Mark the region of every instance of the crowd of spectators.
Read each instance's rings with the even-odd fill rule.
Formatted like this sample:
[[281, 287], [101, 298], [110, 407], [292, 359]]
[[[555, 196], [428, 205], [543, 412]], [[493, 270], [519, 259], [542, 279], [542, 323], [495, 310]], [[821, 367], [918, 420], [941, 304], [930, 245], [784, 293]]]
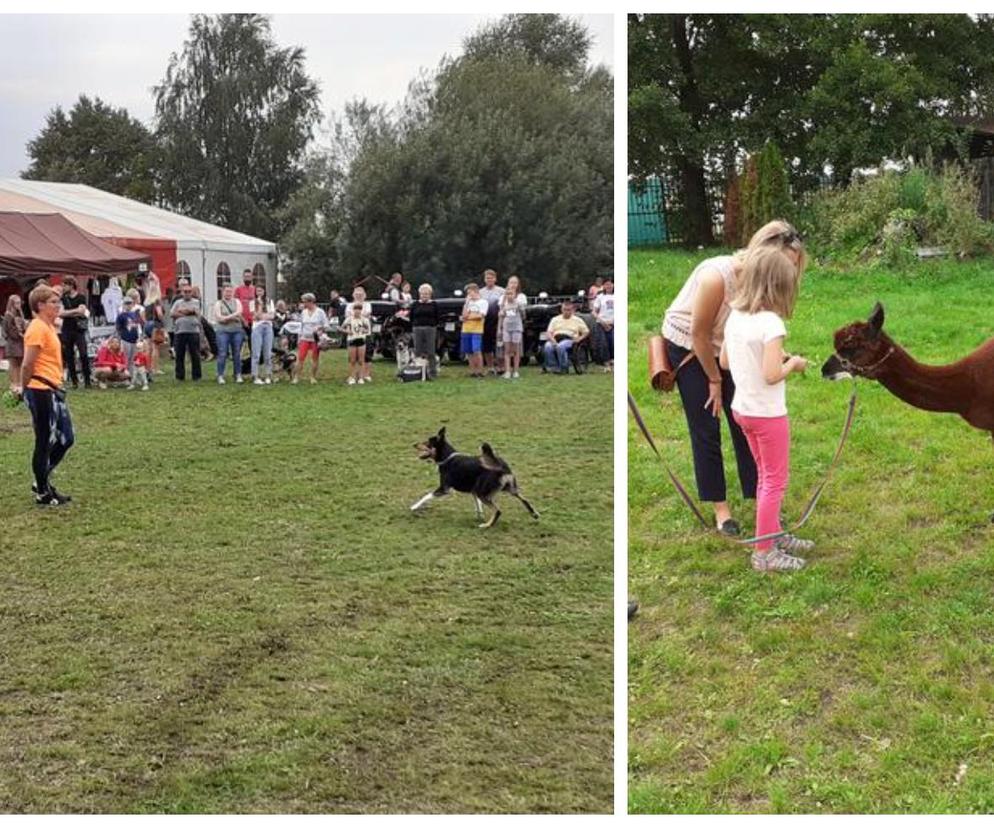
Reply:
[[[55, 321], [68, 381], [75, 388], [120, 386], [145, 391], [163, 371], [159, 363], [169, 349], [177, 382], [202, 380], [204, 362], [214, 360], [216, 383], [225, 385], [229, 362], [232, 382], [268, 385], [284, 377], [296, 385], [305, 374], [311, 384], [318, 382], [321, 353], [331, 345], [330, 332], [339, 335], [348, 355], [347, 384], [361, 385], [373, 382], [368, 347], [374, 332], [373, 307], [362, 284], [357, 285], [348, 299], [332, 289], [326, 309], [319, 306], [315, 294], [305, 292], [295, 306], [269, 298], [264, 284], [257, 284], [250, 269], [243, 271], [241, 285], [224, 284], [220, 298], [206, 309], [198, 288], [185, 278], [164, 294], [154, 272], [147, 275], [139, 288], [123, 291], [115, 278], [101, 296], [102, 311], [114, 332], [100, 343], [92, 366], [88, 350], [89, 303], [73, 277], [64, 277], [56, 288], [62, 308]], [[518, 276], [512, 275], [502, 287], [494, 270], [484, 270], [482, 284], [468, 284], [460, 313], [460, 353], [468, 365], [467, 376], [478, 380], [490, 376], [519, 380], [528, 303]], [[412, 358], [422, 366], [426, 379], [438, 377], [441, 317], [431, 284], [419, 284], [416, 293], [399, 272], [384, 282], [383, 298], [399, 306], [398, 314], [410, 322]], [[593, 333], [568, 299], [544, 330], [543, 370], [568, 374], [572, 352]], [[20, 296], [10, 297], [1, 323], [11, 387], [18, 390], [26, 321]], [[614, 295], [612, 281], [599, 279], [588, 290], [588, 305], [609, 352], [603, 370], [613, 370]]]

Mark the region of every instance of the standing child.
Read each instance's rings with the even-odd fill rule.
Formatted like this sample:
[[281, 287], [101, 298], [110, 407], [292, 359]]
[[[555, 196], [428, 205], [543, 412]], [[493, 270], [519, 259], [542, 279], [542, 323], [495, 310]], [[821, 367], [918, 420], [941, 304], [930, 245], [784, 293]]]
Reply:
[[519, 370], [524, 326], [523, 328], [526, 300], [518, 291], [518, 281], [509, 279], [505, 292], [500, 298], [499, 319], [499, 340], [503, 344], [504, 364], [505, 370], [502, 376], [506, 379], [519, 378]]
[[[371, 328], [373, 323], [372, 316], [372, 305], [367, 299], [367, 294], [365, 288], [360, 285], [355, 287], [353, 293], [353, 301], [361, 304], [363, 317], [370, 322]], [[370, 383], [373, 379], [371, 375], [371, 360], [366, 362], [364, 357], [362, 378], [366, 383]], [[371, 355], [370, 349], [371, 343], [367, 341], [367, 354]]]
[[366, 340], [371, 334], [372, 329], [370, 320], [363, 315], [363, 303], [356, 301], [351, 307], [351, 312], [342, 323], [342, 329], [347, 338], [347, 344], [350, 373], [347, 381], [348, 385], [364, 384]]
[[473, 283], [466, 286], [467, 299], [462, 310], [461, 348], [463, 355], [468, 358], [469, 366], [469, 377], [484, 378], [483, 367], [482, 344], [485, 321], [489, 307], [488, 301], [481, 298], [480, 290], [477, 284]]
[[131, 383], [128, 387], [129, 391], [138, 386], [143, 392], [149, 390], [149, 372], [151, 369], [151, 360], [149, 352], [149, 348], [151, 341], [148, 337], [141, 340], [137, 343], [133, 359], [133, 370]]
[[126, 358], [126, 366], [129, 376], [133, 376], [133, 361], [142, 327], [141, 315], [136, 309], [136, 302], [130, 291], [123, 299], [122, 309], [115, 322], [116, 331]]
[[[756, 534], [763, 535], [781, 532], [780, 512], [789, 477], [790, 428], [787, 413], [785, 380], [792, 372], [804, 372], [808, 361], [798, 356], [786, 356], [783, 347], [786, 330], [783, 320], [791, 316], [796, 301], [800, 272], [795, 262], [778, 247], [764, 246], [750, 251], [744, 260], [741, 280], [724, 331], [724, 342], [720, 356], [720, 366], [730, 371], [736, 388], [731, 406], [733, 416], [746, 437], [758, 471]], [[751, 559], [753, 568], [759, 571], [789, 571], [801, 569], [806, 561], [792, 553], [810, 550], [815, 544], [788, 534], [776, 539], [757, 543]]]

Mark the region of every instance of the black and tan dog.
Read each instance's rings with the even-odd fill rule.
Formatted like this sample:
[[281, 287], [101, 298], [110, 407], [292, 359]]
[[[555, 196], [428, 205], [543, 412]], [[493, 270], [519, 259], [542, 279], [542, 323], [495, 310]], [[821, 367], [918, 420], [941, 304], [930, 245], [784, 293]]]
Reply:
[[445, 437], [446, 428], [442, 427], [437, 434], [414, 446], [419, 450], [419, 459], [433, 461], [438, 468], [440, 479], [439, 486], [421, 498], [410, 507], [412, 511], [418, 511], [431, 500], [448, 494], [453, 490], [471, 494], [474, 498], [478, 519], [483, 517], [483, 503], [495, 510], [489, 521], [480, 524], [480, 528], [491, 528], [502, 514], [493, 499], [500, 492], [506, 492], [521, 501], [533, 518], [538, 519], [540, 515], [521, 494], [515, 478], [508, 464], [496, 455], [488, 443], [482, 444], [480, 457], [457, 452]]

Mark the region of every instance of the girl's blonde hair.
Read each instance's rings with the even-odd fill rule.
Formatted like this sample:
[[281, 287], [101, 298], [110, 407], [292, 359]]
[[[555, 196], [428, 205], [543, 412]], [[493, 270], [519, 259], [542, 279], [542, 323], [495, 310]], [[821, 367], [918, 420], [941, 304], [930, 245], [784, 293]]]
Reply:
[[418, 290], [419, 294], [423, 291], [427, 291], [428, 295], [433, 298], [433, 289], [431, 285], [427, 283], [424, 283], [419, 286]]
[[13, 294], [8, 297], [5, 313], [9, 315], [17, 317], [18, 316], [23, 317], [22, 302], [21, 297], [17, 294]]
[[798, 279], [802, 276], [805, 268], [807, 259], [803, 241], [793, 226], [788, 222], [782, 219], [777, 219], [769, 222], [754, 233], [745, 249], [737, 251], [736, 257], [740, 263], [744, 261], [749, 252], [761, 247], [769, 247], [780, 250], [793, 250], [797, 255], [798, 261], [797, 265]]
[[800, 277], [800, 271], [780, 246], [760, 245], [745, 252], [742, 271], [735, 298], [730, 302], [731, 307], [748, 314], [753, 314], [763, 311], [771, 311], [785, 319], [791, 317], [796, 302]]

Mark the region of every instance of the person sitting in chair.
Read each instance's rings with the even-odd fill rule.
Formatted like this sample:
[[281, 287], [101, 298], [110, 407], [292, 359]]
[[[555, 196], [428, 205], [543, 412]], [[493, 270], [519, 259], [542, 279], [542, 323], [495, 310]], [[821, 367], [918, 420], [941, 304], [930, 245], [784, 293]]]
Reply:
[[568, 374], [571, 351], [591, 334], [582, 318], [576, 315], [574, 303], [570, 300], [565, 300], [561, 306], [562, 313], [552, 318], [547, 329], [548, 338], [544, 347], [545, 360], [544, 369], [563, 374]]

